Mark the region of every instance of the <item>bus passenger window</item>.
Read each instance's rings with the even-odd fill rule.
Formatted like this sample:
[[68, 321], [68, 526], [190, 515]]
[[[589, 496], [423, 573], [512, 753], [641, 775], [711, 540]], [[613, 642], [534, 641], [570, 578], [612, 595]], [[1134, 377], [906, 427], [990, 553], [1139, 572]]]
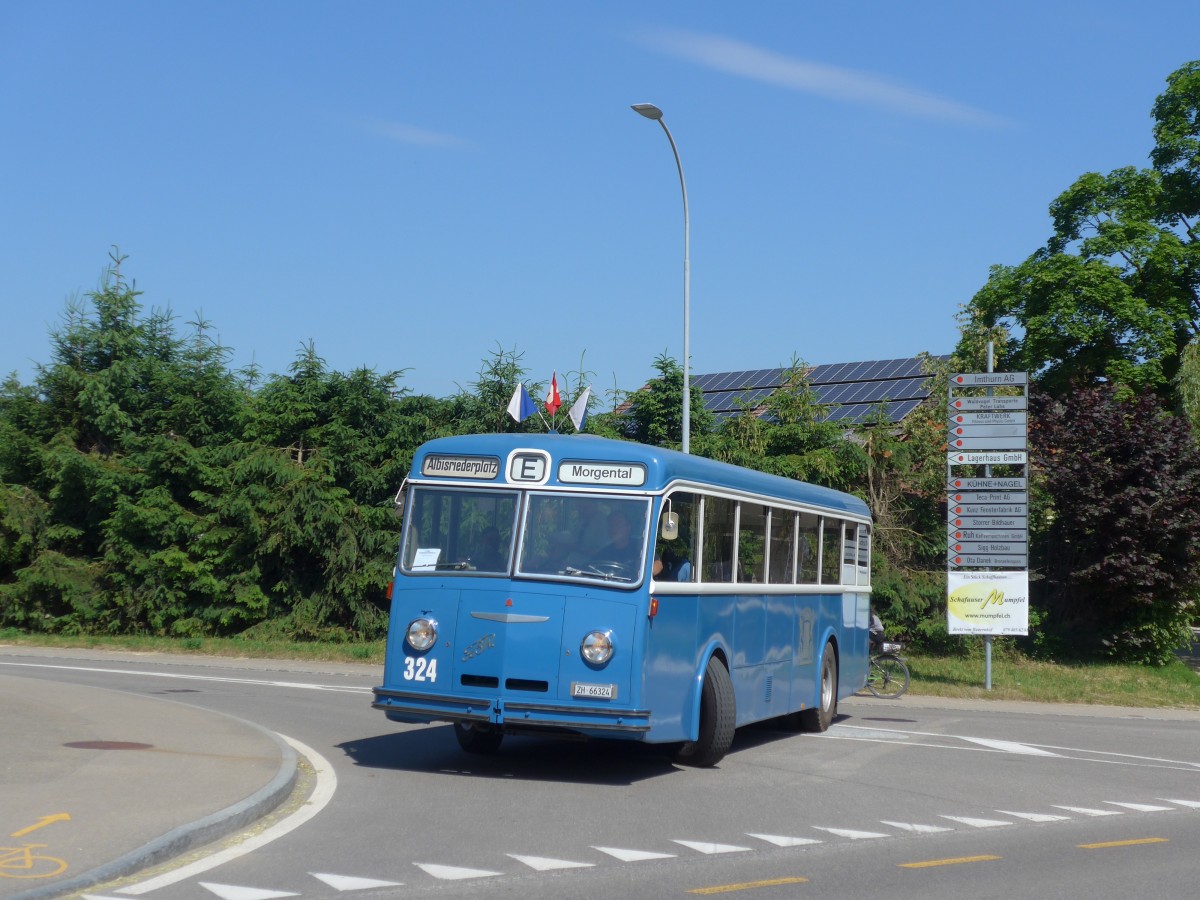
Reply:
[[766, 581], [765, 572], [766, 527], [768, 507], [753, 503], [741, 502], [738, 538], [738, 581], [745, 583], [762, 583]]
[[824, 518], [823, 523], [821, 561], [820, 584], [841, 584], [840, 562], [841, 561], [842, 523], [839, 519]]
[[770, 529], [769, 582], [773, 584], [791, 584], [794, 580], [794, 546], [793, 542], [796, 514], [791, 511], [772, 507], [770, 515]]
[[736, 501], [724, 498], [706, 497], [704, 503], [703, 570], [703, 582], [730, 583], [734, 582], [733, 561], [735, 526]]
[[816, 584], [818, 580], [818, 553], [820, 533], [820, 520], [817, 515], [810, 513], [800, 513], [799, 518], [799, 527], [797, 535], [798, 547], [799, 576], [796, 583], [809, 584]]
[[662, 519], [655, 534], [655, 559], [661, 561], [662, 569], [653, 576], [658, 580], [689, 582], [694, 580], [694, 569], [692, 561], [695, 557], [695, 541], [697, 533], [699, 502], [692, 493], [676, 493], [669, 495], [663, 506], [664, 515], [668, 509], [678, 520], [677, 536], [672, 540], [665, 540], [662, 536]]

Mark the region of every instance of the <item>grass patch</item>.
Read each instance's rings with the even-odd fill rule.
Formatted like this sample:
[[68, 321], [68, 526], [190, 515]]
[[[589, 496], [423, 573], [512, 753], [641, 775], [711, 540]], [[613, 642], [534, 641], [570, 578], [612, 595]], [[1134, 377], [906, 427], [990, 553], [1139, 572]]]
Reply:
[[131, 636], [103, 636], [83, 635], [73, 636], [28, 634], [11, 629], [0, 630], [0, 646], [10, 645], [106, 650], [151, 654], [155, 653], [240, 658], [281, 659], [321, 662], [367, 663], [383, 665], [385, 641], [349, 643], [298, 642], [281, 639], [205, 638], [174, 638]]
[[1147, 707], [1168, 707], [1200, 709], [1200, 676], [1180, 660], [1160, 668], [1147, 666], [1100, 663], [1055, 663], [1007, 655], [992, 658], [992, 691], [985, 690], [986, 673], [984, 660], [979, 657], [966, 658], [906, 656], [912, 676], [910, 694], [960, 698]]

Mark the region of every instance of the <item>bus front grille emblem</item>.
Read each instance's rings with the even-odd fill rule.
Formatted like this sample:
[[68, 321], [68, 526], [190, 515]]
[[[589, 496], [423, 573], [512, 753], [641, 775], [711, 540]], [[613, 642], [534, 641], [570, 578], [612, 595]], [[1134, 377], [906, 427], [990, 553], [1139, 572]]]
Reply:
[[467, 661], [481, 654], [486, 650], [493, 648], [495, 645], [495, 633], [489, 633], [468, 645], [464, 650], [462, 657], [463, 662]]

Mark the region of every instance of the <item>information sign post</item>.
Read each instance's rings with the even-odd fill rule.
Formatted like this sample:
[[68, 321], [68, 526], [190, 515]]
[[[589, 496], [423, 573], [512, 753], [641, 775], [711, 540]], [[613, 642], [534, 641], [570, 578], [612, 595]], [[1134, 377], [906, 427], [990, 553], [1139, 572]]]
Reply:
[[[986, 649], [986, 689], [991, 690], [991, 640], [995, 635], [1024, 635], [1028, 633], [1028, 372], [992, 372], [992, 348], [989, 344], [987, 373], [958, 373], [950, 376], [947, 451], [947, 626], [950, 634], [983, 635]], [[961, 474], [967, 466], [975, 469], [968, 475]]]

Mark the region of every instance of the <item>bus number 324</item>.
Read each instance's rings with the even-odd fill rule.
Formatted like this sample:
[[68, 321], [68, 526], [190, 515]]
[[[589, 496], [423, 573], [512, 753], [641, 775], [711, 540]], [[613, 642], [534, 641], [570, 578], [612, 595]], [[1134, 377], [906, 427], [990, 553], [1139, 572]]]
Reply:
[[403, 677], [405, 681], [430, 682], [437, 682], [437, 659], [405, 657], [405, 666], [403, 672]]

